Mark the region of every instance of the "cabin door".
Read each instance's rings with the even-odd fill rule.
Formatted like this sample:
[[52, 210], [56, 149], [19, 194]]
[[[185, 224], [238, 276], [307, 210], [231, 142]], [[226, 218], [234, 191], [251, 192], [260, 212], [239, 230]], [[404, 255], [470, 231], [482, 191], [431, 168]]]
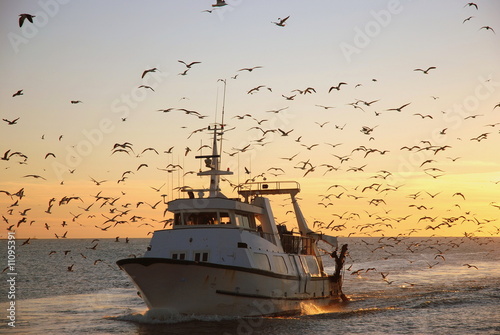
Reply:
[[295, 270], [295, 273], [298, 274], [299, 278], [298, 287], [298, 293], [306, 293], [307, 280], [307, 276], [304, 270], [300, 260], [299, 256], [290, 255], [290, 261]]

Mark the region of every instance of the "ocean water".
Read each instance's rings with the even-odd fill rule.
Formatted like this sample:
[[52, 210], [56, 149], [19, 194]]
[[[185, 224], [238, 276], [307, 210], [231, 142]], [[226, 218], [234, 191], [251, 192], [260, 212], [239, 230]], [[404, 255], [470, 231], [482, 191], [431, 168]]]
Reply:
[[[230, 318], [219, 316], [205, 316], [155, 315], [149, 313], [127, 276], [115, 264], [116, 260], [133, 255], [142, 256], [150, 239], [132, 239], [127, 243], [106, 238], [93, 242], [89, 239], [31, 240], [29, 244], [20, 246], [24, 240], [16, 240], [15, 279], [15, 327], [9, 326], [8, 311], [10, 300], [8, 294], [10, 287], [7, 281], [9, 270], [3, 271], [0, 286], [0, 333], [7, 334], [288, 334], [500, 334], [500, 238], [376, 238], [340, 238], [340, 244], [349, 243], [349, 255], [345, 266], [344, 293], [352, 300], [323, 310], [311, 305], [304, 306], [303, 313], [292, 317]], [[0, 245], [2, 269], [7, 265], [7, 242], [3, 240]], [[327, 270], [333, 270], [333, 261], [326, 255], [324, 259]]]

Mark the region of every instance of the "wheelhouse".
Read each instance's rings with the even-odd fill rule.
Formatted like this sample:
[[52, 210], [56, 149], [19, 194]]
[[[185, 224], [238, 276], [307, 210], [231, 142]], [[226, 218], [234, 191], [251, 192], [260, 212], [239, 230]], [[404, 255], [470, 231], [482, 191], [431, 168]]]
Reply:
[[197, 211], [190, 211], [184, 211], [174, 214], [174, 223], [173, 221], [174, 228], [187, 228], [195, 226], [214, 226], [235, 227], [252, 230], [256, 230], [260, 223], [259, 218], [244, 212], [223, 210]]

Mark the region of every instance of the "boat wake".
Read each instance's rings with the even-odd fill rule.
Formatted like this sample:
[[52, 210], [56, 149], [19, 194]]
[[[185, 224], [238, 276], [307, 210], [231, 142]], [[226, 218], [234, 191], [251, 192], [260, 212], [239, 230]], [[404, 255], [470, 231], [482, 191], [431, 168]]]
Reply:
[[168, 309], [154, 309], [152, 310], [148, 310], [142, 313], [134, 313], [116, 316], [108, 316], [104, 319], [120, 321], [124, 321], [141, 324], [170, 324], [185, 323], [194, 321], [211, 322], [218, 322], [228, 320], [234, 320], [239, 319], [242, 317], [234, 316], [204, 315], [184, 315]]

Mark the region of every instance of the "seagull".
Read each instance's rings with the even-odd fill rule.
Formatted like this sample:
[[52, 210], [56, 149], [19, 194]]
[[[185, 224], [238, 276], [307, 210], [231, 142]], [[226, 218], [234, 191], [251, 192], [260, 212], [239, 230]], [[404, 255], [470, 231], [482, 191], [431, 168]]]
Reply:
[[294, 129], [288, 131], [284, 131], [278, 128], [278, 131], [280, 131], [283, 137], [284, 136], [288, 136], [289, 132], [290, 134]]
[[21, 28], [23, 24], [26, 19], [31, 23], [33, 23], [33, 18], [37, 16], [35, 16], [30, 14], [20, 14], [19, 17], [19, 25]]
[[276, 113], [276, 114], [278, 113], [288, 108], [289, 107], [283, 107], [285, 108], [281, 108], [276, 110], [271, 110], [265, 112]]
[[14, 97], [18, 96], [23, 95], [23, 90], [18, 90], [17, 92], [12, 95], [12, 97]]
[[401, 112], [402, 109], [410, 104], [411, 103], [407, 103], [398, 108], [395, 108], [387, 109], [387, 111], [396, 111]]
[[474, 2], [470, 2], [465, 5], [464, 6], [464, 7], [469, 6], [469, 7], [474, 6], [478, 11], [478, 7], [477, 4], [473, 3]]
[[464, 22], [468, 21], [474, 17], [475, 16], [469, 16], [468, 18], [464, 19], [462, 23], [466, 23]]
[[416, 71], [421, 71], [425, 74], [428, 74], [428, 70], [429, 71], [432, 69], [436, 69], [436, 67], [432, 66], [430, 67], [425, 70], [418, 68], [413, 70]]
[[416, 113], [412, 115], [414, 115], [419, 116], [423, 119], [427, 117], [431, 119], [433, 119], [433, 118], [432, 116], [428, 114], [424, 115], [420, 113]]
[[246, 71], [244, 70], [251, 72], [255, 69], [262, 68], [262, 66], [256, 66], [254, 67], [248, 68], [244, 68], [237, 70], [240, 71]]
[[2, 120], [8, 123], [8, 125], [12, 125], [17, 124], [17, 121], [21, 118], [19, 117], [17, 118], [12, 120], [4, 119], [6, 118], [2, 119]]
[[253, 88], [248, 91], [247, 90], [247, 94], [253, 94], [255, 92], [259, 91], [261, 87], [262, 88], [266, 86], [264, 85], [260, 85], [258, 86]]
[[154, 93], [154, 89], [152, 87], [145, 85], [141, 85], [137, 87], [140, 88], [144, 88], [152, 90]]
[[148, 69], [144, 71], [141, 77], [141, 78], [145, 78], [143, 77], [149, 72], [156, 72], [157, 70], [156, 66], [155, 68]]
[[287, 21], [290, 16], [286, 16], [288, 17], [281, 19], [282, 18], [278, 18], [278, 22], [271, 22], [277, 25], [278, 26], [283, 27], [285, 26], [285, 22]]
[[469, 268], [473, 268], [478, 269], [478, 267], [474, 265], [469, 264], [465, 263], [467, 264], [463, 264], [463, 266], [467, 266]]
[[322, 123], [314, 122], [320, 126], [320, 128], [324, 128], [322, 127], [329, 123], [329, 121], [327, 121]]
[[32, 174], [28, 174], [30, 175], [26, 175], [22, 177], [32, 177], [37, 179], [39, 178], [45, 180], [46, 180], [45, 178], [39, 175]]
[[216, 0], [216, 3], [211, 5], [213, 6], [211, 7], [220, 7], [225, 6], [227, 5], [225, 1], [226, 0]]
[[191, 68], [191, 66], [196, 64], [200, 64], [202, 62], [196, 61], [192, 62], [188, 64], [185, 62], [181, 60], [179, 60], [177, 61], [183, 64], [188, 68]]
[[479, 30], [483, 29], [487, 30], [491, 30], [494, 34], [496, 32], [489, 26], [484, 26], [479, 29]]
[[317, 105], [314, 106], [320, 107], [326, 109], [326, 110], [332, 108], [336, 108], [332, 106]]
[[98, 186], [99, 186], [103, 183], [107, 181], [107, 180], [98, 181], [91, 177], [90, 176], [91, 181], [92, 181]]
[[71, 104], [75, 104], [82, 103], [82, 101], [78, 100], [71, 100], [71, 102], [70, 100]]
[[329, 93], [334, 89], [336, 89], [338, 92], [340, 89], [341, 85], [346, 85], [348, 84], [344, 82], [340, 82], [337, 86], [334, 86], [330, 87], [329, 91], [327, 92]]
[[279, 157], [282, 159], [290, 161], [294, 159], [292, 158], [295, 158], [298, 154], [298, 153], [290, 157]]

